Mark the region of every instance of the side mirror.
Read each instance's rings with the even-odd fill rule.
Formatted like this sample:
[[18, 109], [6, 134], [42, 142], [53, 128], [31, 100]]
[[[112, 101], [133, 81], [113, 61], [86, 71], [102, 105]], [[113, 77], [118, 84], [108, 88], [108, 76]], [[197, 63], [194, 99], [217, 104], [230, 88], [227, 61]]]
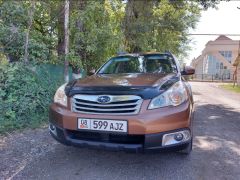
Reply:
[[94, 69], [91, 70], [87, 72], [89, 73], [86, 73], [90, 76], [95, 74], [96, 72], [96, 70]]
[[194, 68], [189, 66], [185, 66], [183, 71], [181, 71], [181, 74], [184, 75], [191, 75], [195, 74], [195, 69]]

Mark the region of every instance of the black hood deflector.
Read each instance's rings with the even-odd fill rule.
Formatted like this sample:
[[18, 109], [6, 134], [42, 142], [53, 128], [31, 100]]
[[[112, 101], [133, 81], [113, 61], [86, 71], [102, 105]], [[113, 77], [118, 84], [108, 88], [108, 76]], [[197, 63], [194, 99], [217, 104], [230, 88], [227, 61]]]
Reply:
[[155, 87], [149, 86], [75, 86], [76, 80], [72, 81], [68, 83], [65, 89], [65, 92], [68, 97], [71, 97], [76, 94], [80, 94], [97, 95], [137, 95], [143, 98], [144, 99], [151, 99], [157, 96], [165, 91], [169, 88], [175, 83], [180, 80], [180, 76], [174, 76], [158, 86], [153, 86]]

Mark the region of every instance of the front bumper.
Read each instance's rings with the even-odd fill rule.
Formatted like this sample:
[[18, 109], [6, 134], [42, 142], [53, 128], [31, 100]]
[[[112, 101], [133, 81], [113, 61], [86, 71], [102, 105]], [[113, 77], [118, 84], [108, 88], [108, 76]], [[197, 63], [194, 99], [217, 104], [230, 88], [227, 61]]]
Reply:
[[124, 120], [128, 121], [128, 134], [153, 134], [184, 128], [190, 128], [193, 111], [193, 106], [190, 101], [186, 101], [186, 102], [176, 107], [167, 107], [150, 110], [148, 110], [148, 106], [151, 100], [144, 100], [141, 109], [139, 113], [135, 115], [107, 115], [85, 114], [72, 112], [70, 107], [62, 107], [61, 105], [54, 103], [50, 106], [49, 121], [54, 125], [63, 129], [78, 130], [77, 126], [78, 122], [78, 118], [94, 119], [115, 120]]
[[[191, 138], [189, 140], [182, 143], [174, 144], [175, 145], [162, 146], [162, 139], [164, 134], [176, 132], [183, 130], [191, 130], [187, 128], [153, 134], [137, 135], [115, 135], [107, 133], [99, 133], [91, 134], [87, 137], [86, 132], [82, 131], [75, 131], [63, 129], [58, 127], [54, 126], [54, 130], [50, 129], [50, 133], [52, 137], [61, 143], [66, 145], [80, 147], [87, 147], [91, 148], [108, 150], [115, 151], [137, 152], [160, 151], [178, 151], [186, 148], [190, 142]], [[98, 140], [94, 140], [94, 136], [95, 134], [99, 137]]]
[[[189, 101], [186, 102], [176, 107], [167, 107], [150, 110], [147, 109], [150, 102], [150, 100], [144, 100], [139, 113], [135, 115], [126, 115], [122, 116], [112, 115], [104, 115], [84, 114], [72, 112], [70, 107], [63, 107], [55, 103], [50, 106], [50, 112], [49, 116], [50, 124], [56, 127], [55, 131], [50, 131], [51, 135], [58, 141], [66, 145], [85, 147], [118, 151], [144, 152], [157, 150], [158, 151], [181, 150], [187, 147], [191, 139], [191, 138], [183, 143], [173, 144], [175, 145], [162, 146], [163, 134], [179, 131], [186, 129], [191, 133], [191, 123], [193, 116], [193, 104]], [[113, 133], [114, 134], [103, 132], [85, 132], [78, 130], [78, 118], [100, 119], [113, 120], [128, 120], [128, 133], [124, 135]]]

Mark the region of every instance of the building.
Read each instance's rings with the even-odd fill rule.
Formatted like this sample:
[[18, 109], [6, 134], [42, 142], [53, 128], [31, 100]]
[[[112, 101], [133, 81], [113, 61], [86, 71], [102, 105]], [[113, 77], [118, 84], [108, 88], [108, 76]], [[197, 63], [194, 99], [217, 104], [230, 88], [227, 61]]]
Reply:
[[229, 80], [233, 78], [233, 74], [236, 68], [234, 68], [233, 64], [238, 54], [239, 41], [237, 40], [233, 40], [223, 35], [222, 35], [217, 38], [217, 39], [213, 41], [209, 41], [205, 46], [204, 50], [203, 50], [201, 55], [196, 58], [192, 60], [191, 64], [195, 69], [195, 78], [200, 79], [229, 79]]

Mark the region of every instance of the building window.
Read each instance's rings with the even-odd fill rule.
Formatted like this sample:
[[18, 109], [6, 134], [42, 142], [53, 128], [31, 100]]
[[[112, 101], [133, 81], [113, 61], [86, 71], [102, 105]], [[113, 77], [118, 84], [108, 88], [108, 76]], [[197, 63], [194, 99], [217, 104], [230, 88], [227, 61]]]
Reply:
[[232, 51], [219, 51], [220, 54], [226, 59], [227, 59], [227, 61], [231, 63], [232, 61]]
[[220, 69], [223, 69], [223, 63], [220, 63]]
[[219, 69], [219, 62], [217, 62], [216, 65], [216, 69]]

